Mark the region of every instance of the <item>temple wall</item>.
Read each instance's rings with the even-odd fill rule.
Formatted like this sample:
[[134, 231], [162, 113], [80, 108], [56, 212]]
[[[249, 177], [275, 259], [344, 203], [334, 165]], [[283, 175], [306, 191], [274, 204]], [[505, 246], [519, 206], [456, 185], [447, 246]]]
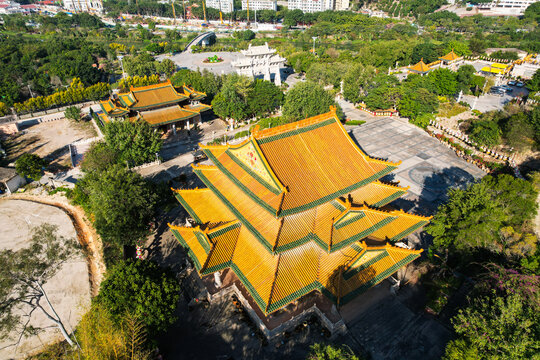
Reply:
[[290, 319], [282, 323], [274, 329], [268, 329], [264, 323], [253, 309], [242, 293], [235, 284], [234, 284], [221, 290], [214, 294], [207, 293], [208, 302], [211, 302], [227, 296], [236, 295], [250, 317], [265, 336], [270, 339], [280, 335], [289, 330], [293, 329], [313, 315], [316, 315], [319, 319], [324, 327], [331, 333], [331, 338], [347, 332], [347, 328], [342, 318], [336, 324], [329, 320], [325, 315], [315, 304], [309, 308], [296, 315]]

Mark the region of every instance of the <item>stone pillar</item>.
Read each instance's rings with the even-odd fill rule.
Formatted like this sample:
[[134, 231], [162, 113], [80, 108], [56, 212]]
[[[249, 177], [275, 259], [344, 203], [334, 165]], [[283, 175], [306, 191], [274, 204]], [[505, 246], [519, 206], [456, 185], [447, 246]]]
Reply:
[[190, 124], [189, 120], [187, 120], [186, 129], [189, 130], [190, 130]]
[[221, 277], [220, 272], [214, 272], [214, 281], [217, 288], [220, 288], [222, 285]]
[[172, 126], [173, 134], [176, 135], [177, 134], [176, 131], [176, 124], [172, 124]]

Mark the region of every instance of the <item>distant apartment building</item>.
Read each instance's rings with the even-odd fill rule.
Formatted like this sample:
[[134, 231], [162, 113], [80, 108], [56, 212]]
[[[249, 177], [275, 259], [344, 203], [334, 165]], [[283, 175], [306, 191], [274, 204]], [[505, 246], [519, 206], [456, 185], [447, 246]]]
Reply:
[[224, 13], [230, 13], [234, 11], [234, 9], [233, 0], [206, 0], [206, 7], [211, 8], [217, 9]]
[[335, 0], [334, 5], [334, 10], [340, 11], [341, 10], [348, 10], [350, 5], [350, 1], [348, 0]]
[[[249, 0], [249, 10], [270, 10], [277, 11], [277, 0]], [[242, 10], [247, 10], [248, 8], [248, 0], [242, 0]]]
[[300, 9], [305, 13], [309, 13], [320, 12], [328, 10], [334, 10], [334, 0], [288, 0], [288, 9], [291, 10]]
[[481, 13], [484, 12], [489, 12], [485, 15], [512, 15], [516, 16], [524, 14], [526, 8], [539, 0], [500, 0], [487, 3], [478, 3], [478, 9]]
[[63, 0], [63, 7], [67, 10], [77, 12], [90, 12], [99, 13], [103, 11], [103, 7], [102, 0]]

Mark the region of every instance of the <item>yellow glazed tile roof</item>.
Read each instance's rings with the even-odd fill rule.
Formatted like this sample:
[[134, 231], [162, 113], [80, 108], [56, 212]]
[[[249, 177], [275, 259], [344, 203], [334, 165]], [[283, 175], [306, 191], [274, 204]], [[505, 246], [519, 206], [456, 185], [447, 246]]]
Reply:
[[[370, 158], [359, 149], [346, 132], [336, 115], [335, 108], [328, 113], [298, 122], [261, 131], [255, 131], [252, 138], [237, 146], [201, 146], [217, 167], [253, 197], [266, 204], [265, 208], [270, 212], [282, 216], [300, 212], [317, 206], [349, 193], [389, 173], [400, 164]], [[279, 194], [284, 194], [282, 202], [277, 206]], [[219, 151], [221, 155], [217, 156], [215, 151]]]
[[193, 118], [198, 116], [198, 112], [196, 112], [182, 108], [178, 105], [174, 106], [146, 111], [141, 111], [139, 114], [141, 118], [152, 126], [156, 126], [188, 119]]
[[[379, 282], [407, 263], [413, 261], [421, 252], [388, 246], [376, 247], [368, 247], [364, 243], [358, 242], [343, 250], [329, 254], [313, 243], [307, 243], [280, 254], [270, 254], [254, 239], [249, 231], [233, 222], [222, 226], [205, 234], [212, 244], [207, 257], [196, 236], [198, 228], [181, 228], [170, 225], [175, 235], [181, 234], [180, 243], [194, 245], [197, 249], [191, 252], [190, 256], [196, 256], [199, 262], [205, 261], [204, 265], [196, 268], [204, 275], [230, 267], [243, 283], [261, 309], [268, 314], [315, 290], [323, 291], [339, 304], [351, 293], [360, 289], [364, 291], [374, 284]], [[213, 237], [212, 233], [219, 234]]]
[[438, 59], [446, 61], [452, 61], [456, 60], [460, 58], [457, 54], [456, 55], [454, 51], [452, 48], [451, 52], [440, 58]]
[[[420, 251], [391, 247], [386, 241], [397, 241], [426, 224], [429, 218], [408, 214], [401, 211], [384, 211], [377, 209], [405, 193], [406, 189], [376, 181], [379, 177], [397, 166], [393, 163], [372, 159], [360, 151], [344, 131], [333, 111], [295, 124], [254, 133], [251, 139], [237, 146], [202, 146], [215, 165], [194, 165], [194, 171], [208, 188], [176, 191], [177, 198], [199, 225], [193, 228], [170, 227], [174, 234], [193, 260], [198, 271], [203, 276], [229, 267], [245, 286], [262, 311], [268, 314], [315, 290], [320, 291], [339, 305], [351, 300], [355, 296], [381, 281], [419, 256]], [[367, 246], [363, 240], [368, 238], [370, 244], [377, 243], [385, 246]], [[292, 175], [286, 171], [301, 173]]]
[[431, 70], [431, 68], [423, 62], [423, 59], [421, 59], [420, 62], [419, 62], [411, 67], [409, 67], [410, 70], [416, 72], [421, 73], [425, 73]]
[[383, 183], [377, 180], [351, 192], [350, 194], [353, 200], [352, 202], [356, 204], [362, 204], [366, 203], [370, 206], [379, 207], [383, 206], [392, 201], [400, 197], [406, 193], [409, 187], [404, 188], [397, 186]]
[[169, 79], [166, 82], [142, 87], [131, 87], [130, 92], [136, 102], [129, 107], [134, 110], [139, 110], [162, 106], [173, 103], [177, 103], [188, 98], [186, 95], [178, 93], [173, 86]]

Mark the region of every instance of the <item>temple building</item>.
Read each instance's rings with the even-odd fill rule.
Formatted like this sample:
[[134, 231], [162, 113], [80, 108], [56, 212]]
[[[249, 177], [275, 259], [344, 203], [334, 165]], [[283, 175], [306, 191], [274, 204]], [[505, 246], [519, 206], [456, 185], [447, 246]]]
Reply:
[[423, 57], [418, 63], [408, 68], [411, 73], [414, 73], [422, 75], [422, 76], [426, 74], [433, 69], [427, 65], [423, 62]]
[[272, 81], [272, 74], [274, 74], [274, 82], [277, 86], [281, 86], [281, 79], [280, 68], [284, 66], [286, 59], [276, 54], [276, 50], [269, 48], [268, 43], [264, 45], [258, 46], [252, 46], [249, 44], [248, 50], [240, 50], [244, 57], [232, 63], [233, 67], [235, 67], [238, 74], [247, 76], [253, 78], [257, 76], [263, 75], [265, 80]]
[[166, 82], [142, 87], [131, 87], [129, 92], [116, 94], [105, 101], [100, 101], [102, 112], [96, 113], [103, 124], [118, 118], [127, 118], [132, 121], [142, 120], [148, 122], [152, 127], [161, 128], [167, 131], [172, 130], [175, 134], [177, 128], [185, 128], [189, 131], [191, 124], [201, 123], [201, 113], [210, 109], [211, 106], [199, 102], [206, 97], [206, 93], [198, 92], [184, 84], [180, 92], [175, 89], [169, 79]]
[[201, 277], [212, 274], [217, 287], [225, 287], [222, 276], [235, 276], [264, 318], [311, 292], [318, 292], [339, 307], [382, 281], [420, 256], [421, 250], [412, 250], [403, 243], [394, 244], [429, 222], [429, 218], [406, 213], [386, 205], [406, 193], [407, 189], [378, 180], [396, 169], [399, 164], [368, 157], [350, 138], [332, 107], [330, 112], [297, 122], [252, 133], [251, 137], [238, 145], [200, 145], [214, 165], [194, 165], [193, 170], [207, 187], [196, 189], [176, 189], [174, 194], [192, 218], [185, 226], [169, 225], [176, 238], [186, 250]]
[[458, 56], [452, 49], [451, 52], [443, 56], [438, 59], [439, 60], [441, 65], [449, 68], [455, 71], [457, 70], [457, 66], [463, 59], [463, 57]]

